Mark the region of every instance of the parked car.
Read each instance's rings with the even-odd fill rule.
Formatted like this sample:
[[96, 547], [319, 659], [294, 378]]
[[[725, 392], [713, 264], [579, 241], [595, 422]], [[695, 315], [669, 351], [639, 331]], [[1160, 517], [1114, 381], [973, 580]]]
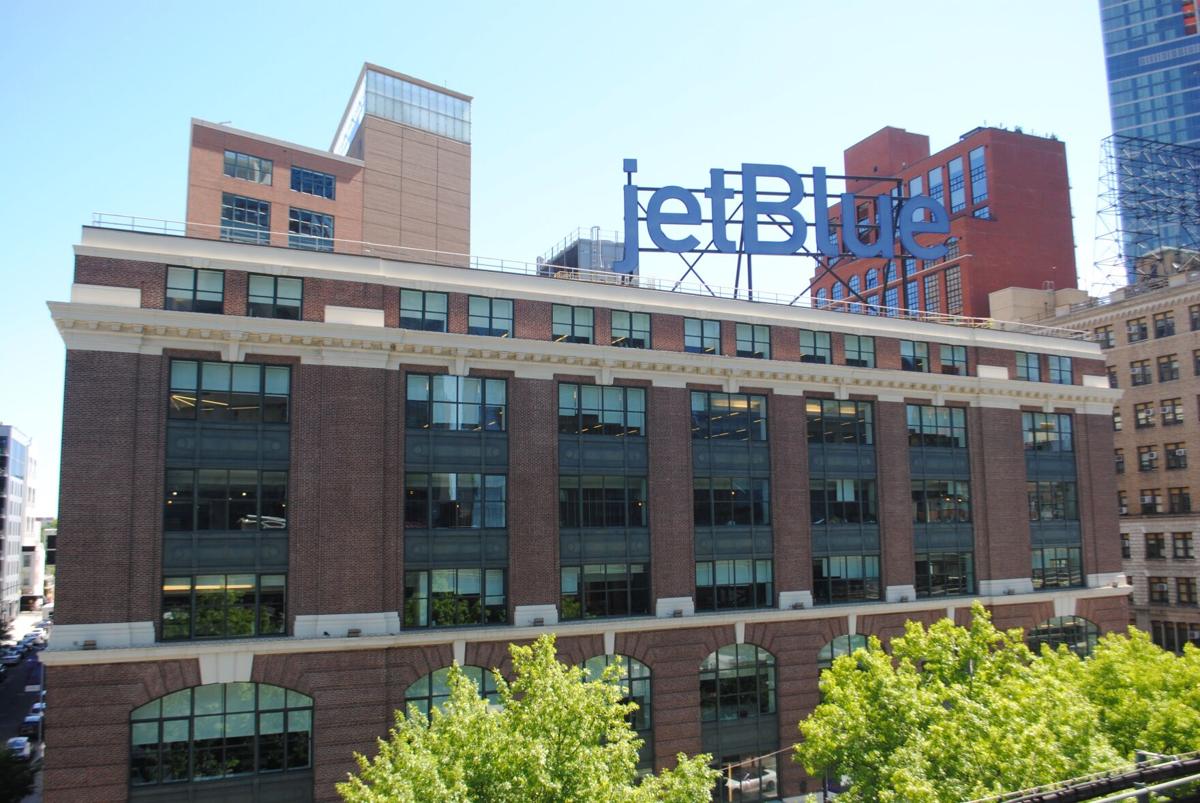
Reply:
[[32, 758], [33, 752], [31, 740], [23, 736], [9, 738], [6, 743], [6, 748], [11, 755], [22, 761], [28, 761]]
[[733, 781], [728, 781], [726, 785], [728, 789], [736, 791], [742, 794], [764, 792], [773, 792], [777, 785], [777, 775], [775, 771], [768, 769], [753, 769], [734, 776]]
[[46, 705], [44, 701], [34, 702], [29, 712], [31, 714], [44, 715]]
[[23, 652], [16, 649], [11, 649], [0, 655], [0, 664], [7, 666], [15, 666], [20, 664], [24, 656]]
[[43, 714], [29, 714], [23, 720], [17, 732], [22, 736], [39, 737], [41, 733], [41, 729]]

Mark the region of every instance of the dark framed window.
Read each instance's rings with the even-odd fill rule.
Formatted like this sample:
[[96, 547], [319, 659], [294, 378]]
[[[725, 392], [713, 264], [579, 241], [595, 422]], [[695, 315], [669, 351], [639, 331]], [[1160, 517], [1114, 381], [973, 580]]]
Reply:
[[1118, 373], [1116, 367], [1110, 365], [1106, 367], [1106, 372], [1109, 388], [1119, 388], [1119, 382]]
[[501, 337], [514, 337], [514, 305], [511, 300], [474, 296], [470, 296], [468, 302], [468, 333], [474, 335]]
[[432, 375], [408, 374], [406, 380], [406, 426], [411, 429], [424, 429], [466, 431], [505, 431], [507, 422], [506, 381], [502, 379]]
[[865, 555], [857, 554], [813, 558], [813, 595], [815, 604], [829, 604], [843, 602], [881, 600], [880, 559], [878, 555]]
[[1194, 623], [1151, 621], [1152, 640], [1157, 645], [1168, 651], [1182, 654], [1186, 645], [1190, 643], [1200, 648], [1200, 624]]
[[612, 528], [638, 528], [648, 526], [647, 499], [647, 478], [618, 475], [562, 475], [559, 479], [559, 527], [565, 529], [601, 527]]
[[334, 250], [334, 218], [330, 215], [292, 207], [289, 210], [289, 248], [330, 252]]
[[730, 525], [762, 526], [770, 524], [770, 509], [769, 480], [765, 478], [735, 477], [693, 477], [694, 527], [722, 527]]
[[448, 331], [448, 297], [446, 293], [414, 290], [400, 290], [400, 327], [425, 331], [442, 332]]
[[1072, 652], [1081, 657], [1086, 657], [1092, 653], [1099, 639], [1099, 629], [1095, 624], [1081, 617], [1054, 617], [1044, 622], [1027, 634], [1027, 645], [1036, 654], [1040, 654], [1042, 645], [1047, 645], [1052, 650], [1057, 650], [1060, 645], [1065, 645]]
[[1196, 578], [1190, 577], [1176, 577], [1176, 604], [1182, 606], [1191, 606], [1193, 607], [1197, 605], [1197, 583]]
[[767, 441], [767, 399], [763, 395], [692, 391], [691, 399], [692, 438], [697, 439], [735, 441]]
[[1193, 537], [1192, 533], [1182, 532], [1177, 532], [1172, 534], [1173, 550], [1173, 557], [1176, 559], [1182, 559], [1189, 560], [1194, 559], [1194, 554]]
[[1074, 521], [1079, 520], [1076, 483], [1063, 481], [1028, 481], [1027, 488], [1030, 521], [1057, 521], [1061, 520]]
[[1156, 338], [1163, 338], [1175, 335], [1175, 322], [1173, 312], [1168, 311], [1166, 312], [1158, 313], [1153, 316], [1154, 329]]
[[909, 446], [923, 446], [943, 448], [967, 448], [966, 412], [965, 408], [928, 405], [918, 405], [908, 404], [906, 410]]
[[335, 192], [336, 180], [334, 175], [293, 165], [290, 170], [291, 190], [329, 199], [335, 199]]
[[807, 438], [809, 443], [818, 443], [872, 445], [874, 433], [873, 418], [873, 403], [863, 401], [846, 401], [808, 398], [806, 402], [806, 416]]
[[[440, 710], [451, 694], [449, 682], [451, 668], [445, 667], [422, 676], [412, 683], [405, 691], [405, 707], [414, 706], [427, 718], [434, 709]], [[463, 674], [473, 682], [481, 699], [487, 700], [491, 704], [498, 704], [500, 700], [494, 673], [479, 666], [466, 665], [459, 667]]]
[[552, 336], [555, 341], [572, 343], [589, 344], [594, 342], [594, 310], [590, 307], [577, 307], [555, 304], [552, 309]]
[[845, 365], [850, 366], [870, 368], [875, 368], [875, 341], [873, 336], [845, 335]]
[[832, 668], [834, 662], [837, 658], [851, 655], [859, 649], [869, 649], [869, 642], [866, 636], [860, 634], [837, 636], [819, 650], [817, 660], [817, 665], [819, 672]]
[[966, 376], [968, 372], [967, 351], [965, 346], [942, 344], [939, 349], [940, 355], [941, 373], [945, 375], [953, 375]]
[[162, 639], [166, 641], [284, 635], [286, 631], [286, 575], [245, 573], [169, 576], [163, 577], [162, 596]]
[[559, 400], [558, 407], [559, 433], [571, 435], [643, 436], [645, 432], [645, 388], [587, 385], [560, 383], [558, 392]]
[[965, 181], [962, 156], [950, 160], [948, 166], [950, 194], [950, 212], [955, 213], [963, 210], [966, 206]]
[[1115, 346], [1115, 339], [1113, 329], [1111, 325], [1105, 325], [1094, 328], [1095, 339], [1103, 349], [1111, 348]]
[[1150, 489], [1141, 489], [1140, 498], [1140, 511], [1142, 515], [1150, 515], [1161, 514], [1163, 511], [1163, 501], [1160, 489], [1154, 488]]
[[1126, 533], [1121, 533], [1121, 555], [1123, 559], [1131, 559], [1132, 555], [1130, 535]]
[[507, 622], [506, 589], [506, 570], [498, 568], [441, 568], [405, 571], [404, 628], [448, 627], [500, 624]]
[[1155, 415], [1156, 410], [1153, 402], [1147, 402], [1134, 404], [1135, 420], [1135, 427], [1139, 429], [1156, 426]]
[[223, 192], [222, 196], [220, 236], [222, 240], [260, 244], [270, 244], [270, 202]]
[[303, 279], [250, 274], [248, 278], [248, 307], [247, 314], [252, 317], [259, 317], [296, 320], [301, 318], [303, 287]]
[[1159, 382], [1165, 382], [1177, 380], [1179, 377], [1179, 363], [1177, 354], [1170, 354], [1157, 357], [1158, 379]]
[[651, 613], [649, 566], [645, 563], [609, 563], [561, 567], [561, 584], [560, 611], [564, 620], [643, 615]]
[[1169, 586], [1166, 577], [1151, 576], [1147, 578], [1149, 593], [1149, 601], [1153, 604], [1169, 604]]
[[1144, 445], [1138, 447], [1138, 469], [1143, 472], [1154, 471], [1158, 469], [1158, 453], [1154, 446], [1148, 446]]
[[938, 203], [944, 203], [943, 168], [939, 166], [929, 170], [928, 176], [929, 196]]
[[1073, 384], [1073, 371], [1072, 358], [1058, 355], [1048, 355], [1048, 366], [1049, 382], [1057, 384]]
[[1119, 448], [1114, 450], [1114, 456], [1115, 472], [1122, 475], [1125, 471], [1125, 459], [1124, 450]]
[[933, 273], [923, 277], [924, 305], [924, 309], [929, 312], [940, 313], [940, 295], [939, 274]]
[[1071, 414], [1023, 412], [1021, 416], [1022, 422], [1024, 449], [1029, 450], [1051, 452], [1073, 452], [1073, 420]]
[[960, 315], [963, 309], [961, 275], [959, 265], [949, 267], [945, 270], [946, 286], [947, 313], [953, 315]]
[[930, 368], [927, 343], [905, 340], [899, 340], [901, 361], [901, 369], [907, 371], [928, 372]]
[[1193, 350], [1193, 367], [1194, 375], [1200, 376], [1200, 349]]
[[1118, 500], [1119, 516], [1127, 516], [1129, 512], [1127, 494], [1125, 491], [1118, 491]]
[[972, 194], [972, 203], [976, 204], [988, 200], [988, 187], [984, 145], [970, 151], [968, 155]]
[[1040, 355], [1035, 353], [1016, 352], [1016, 373], [1017, 379], [1034, 382], [1041, 382]]
[[971, 522], [970, 482], [960, 480], [924, 479], [914, 479], [910, 481], [913, 507], [913, 522], [921, 524], [956, 523]]
[[1116, 432], [1122, 431], [1122, 420], [1120, 408], [1115, 406], [1113, 410], [1112, 418], [1113, 422], [1113, 431]]
[[915, 556], [915, 590], [918, 598], [965, 595], [974, 593], [973, 552], [918, 552]]
[[637, 709], [628, 716], [628, 723], [645, 739], [652, 726], [652, 719], [651, 671], [645, 664], [627, 655], [599, 655], [588, 659], [583, 666], [588, 681], [601, 681], [605, 668], [618, 661], [620, 674], [618, 682], [624, 693], [624, 701], [637, 703]]
[[1084, 583], [1081, 558], [1081, 547], [1046, 547], [1032, 549], [1032, 582], [1035, 589], [1057, 587], [1082, 587]]
[[899, 310], [899, 288], [895, 286], [885, 289], [884, 296], [884, 315], [891, 317], [897, 317]]
[[1148, 339], [1148, 328], [1146, 320], [1143, 316], [1139, 318], [1133, 319], [1127, 321], [1127, 339], [1129, 343], [1139, 342]]
[[256, 774], [309, 770], [312, 766], [313, 701], [311, 697], [271, 684], [237, 683], [201, 685], [168, 694], [133, 710], [130, 716], [130, 781], [133, 786], [212, 780]]
[[685, 352], [716, 354], [721, 354], [720, 331], [720, 322], [715, 320], [684, 318], [684, 348]]
[[1147, 533], [1145, 536], [1145, 558], [1151, 560], [1162, 560], [1166, 558], [1165, 543], [1165, 536], [1161, 533]]
[[1184, 423], [1184, 411], [1181, 397], [1179, 398], [1162, 400], [1161, 412], [1163, 426], [1170, 426]]
[[775, 658], [771, 653], [753, 644], [729, 644], [710, 654], [701, 662], [699, 675], [700, 687], [701, 722], [742, 721], [776, 713], [776, 679]]
[[1172, 487], [1168, 489], [1168, 514], [1176, 514], [1191, 513], [1191, 507], [1189, 487]]
[[975, 218], [989, 220], [991, 220], [990, 207], [985, 205], [977, 208], [973, 210], [972, 215]]
[[799, 332], [800, 356], [800, 362], [823, 364], [832, 364], [831, 334], [827, 332], [819, 332], [802, 328]]
[[1140, 386], [1147, 385], [1152, 383], [1152, 378], [1149, 360], [1137, 360], [1130, 362], [1130, 370], [1131, 384], [1134, 386]]
[[265, 185], [272, 185], [273, 164], [272, 160], [230, 150], [224, 150], [224, 174], [227, 176]]
[[1189, 313], [1190, 331], [1200, 331], [1200, 304], [1198, 304], [1189, 306]]
[[771, 359], [770, 342], [770, 330], [768, 326], [738, 323], [736, 327], [736, 356], [743, 357], [765, 359]]
[[289, 421], [290, 382], [291, 368], [287, 366], [235, 363], [206, 362], [172, 359], [170, 365], [168, 417], [174, 419], [247, 423], [282, 423]]
[[223, 313], [223, 295], [224, 271], [195, 269], [173, 266], [167, 266], [166, 287], [164, 308], [168, 310], [219, 314]]
[[650, 332], [651, 320], [648, 313], [613, 310], [611, 324], [611, 345], [619, 347], [645, 349], [650, 348], [651, 342], [651, 336]]
[[729, 560], [696, 561], [696, 610], [711, 611], [750, 608], [774, 608], [773, 577], [773, 562], [768, 559], [727, 559]]
[[166, 531], [224, 531], [285, 529], [287, 525], [287, 503], [288, 473], [284, 471], [262, 471], [251, 469], [183, 469], [169, 468], [166, 472], [166, 489], [163, 524]]
[[502, 474], [407, 472], [404, 511], [406, 528], [426, 529], [457, 528], [504, 528], [506, 524], [506, 502], [507, 476]]
[[876, 481], [872, 479], [828, 479], [812, 478], [810, 482], [810, 517], [813, 524], [877, 523], [877, 504]]

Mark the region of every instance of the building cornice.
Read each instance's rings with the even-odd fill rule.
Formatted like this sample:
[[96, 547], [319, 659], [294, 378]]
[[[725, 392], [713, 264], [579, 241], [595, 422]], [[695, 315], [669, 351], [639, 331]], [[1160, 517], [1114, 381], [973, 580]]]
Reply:
[[[1110, 304], [1103, 305], [1056, 317], [1052, 320], [1040, 321], [1051, 325], [1090, 329], [1101, 325], [1119, 323], [1123, 325], [1127, 320], [1173, 309], [1180, 305], [1200, 302], [1200, 284], [1189, 284], [1167, 288]], [[1123, 331], [1115, 334], [1119, 337], [1123, 335]]]

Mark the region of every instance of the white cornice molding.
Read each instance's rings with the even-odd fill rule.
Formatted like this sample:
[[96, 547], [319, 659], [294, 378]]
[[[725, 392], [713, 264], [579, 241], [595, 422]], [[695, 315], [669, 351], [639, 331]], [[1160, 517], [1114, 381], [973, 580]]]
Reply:
[[923, 398], [1011, 409], [1026, 405], [1073, 408], [1107, 415], [1122, 393], [1119, 389], [792, 362], [652, 350], [639, 350], [552, 341], [500, 338], [348, 324], [281, 320], [48, 301], [53, 319], [69, 349], [160, 355], [164, 349], [212, 350], [220, 352], [224, 360], [239, 361], [248, 353], [298, 357], [302, 363], [390, 369], [403, 364], [425, 365], [461, 374], [473, 368], [510, 371], [519, 378], [551, 379], [556, 374], [589, 375], [598, 381], [643, 380], [665, 387], [683, 387], [690, 383], [769, 389], [783, 395], [801, 395], [815, 391], [834, 392], [840, 399], [852, 394], [872, 395], [883, 401]]

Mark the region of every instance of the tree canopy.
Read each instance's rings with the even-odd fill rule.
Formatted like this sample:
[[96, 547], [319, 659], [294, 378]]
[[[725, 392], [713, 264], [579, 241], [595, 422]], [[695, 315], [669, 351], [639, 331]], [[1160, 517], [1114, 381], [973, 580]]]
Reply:
[[803, 737], [794, 756], [812, 775], [824, 772], [849, 779], [850, 786], [840, 801], [962, 801], [1062, 780], [1129, 763], [1136, 748], [1171, 754], [1200, 749], [1200, 652], [1188, 646], [1182, 658], [1161, 650], [1137, 629], [1101, 638], [1092, 656], [1083, 660], [1063, 647], [1036, 655], [1027, 648], [1020, 628], [1001, 633], [992, 624], [988, 611], [976, 602], [970, 627], [959, 627], [946, 618], [927, 628], [910, 620], [903, 636], [892, 641], [889, 655], [876, 638], [850, 656], [839, 657], [821, 678], [822, 703], [799, 725]]
[[495, 672], [499, 704], [493, 705], [482, 699], [474, 683], [455, 665], [450, 674], [450, 698], [427, 717], [414, 707], [396, 714], [396, 724], [374, 758], [355, 755], [360, 770], [337, 788], [347, 803], [417, 802], [460, 803], [485, 800], [500, 803], [615, 801], [626, 803], [687, 803], [707, 801], [716, 773], [707, 766], [710, 756], [678, 757], [677, 767], [638, 780], [636, 766], [640, 741], [625, 718], [637, 705], [623, 700], [619, 664], [613, 662], [598, 681], [584, 681], [584, 670], [557, 661], [553, 636], [544, 636], [531, 646], [510, 646], [515, 677], [511, 683]]

